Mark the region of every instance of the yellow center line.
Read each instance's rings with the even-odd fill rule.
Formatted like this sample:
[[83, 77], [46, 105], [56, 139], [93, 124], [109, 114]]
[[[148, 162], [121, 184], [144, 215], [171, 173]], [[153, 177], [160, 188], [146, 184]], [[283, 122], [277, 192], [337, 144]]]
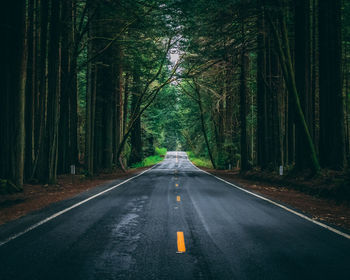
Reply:
[[183, 232], [177, 232], [177, 245], [178, 249], [177, 253], [184, 253], [186, 250], [185, 245], [184, 236]]
[[181, 201], [181, 197], [179, 196], [177, 196], [177, 202], [180, 202]]

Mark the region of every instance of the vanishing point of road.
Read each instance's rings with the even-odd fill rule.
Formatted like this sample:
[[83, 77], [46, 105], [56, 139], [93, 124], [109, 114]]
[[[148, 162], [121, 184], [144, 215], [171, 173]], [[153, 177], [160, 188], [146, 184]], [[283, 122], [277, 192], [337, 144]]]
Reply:
[[0, 227], [0, 279], [43, 279], [47, 280], [58, 279], [204, 279], [350, 279], [350, 240], [346, 237], [331, 231], [279, 206], [226, 183], [194, 167], [183, 152], [169, 152], [163, 162], [124, 183], [120, 180], [94, 189], [67, 200], [55, 204]]

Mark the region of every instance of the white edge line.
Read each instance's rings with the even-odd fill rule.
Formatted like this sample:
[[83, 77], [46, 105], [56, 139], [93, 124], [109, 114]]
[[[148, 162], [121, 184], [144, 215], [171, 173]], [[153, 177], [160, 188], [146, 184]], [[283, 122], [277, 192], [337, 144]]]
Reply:
[[34, 224], [23, 231], [13, 235], [9, 237], [3, 241], [0, 242], [0, 247], [13, 240], [36, 228], [46, 223], [79, 206], [89, 201], [110, 191], [140, 176], [149, 171], [158, 165], [159, 163], [152, 167], [142, 172], [137, 175], [130, 178], [124, 181], [105, 190], [92, 196], [73, 205], [52, 215], [41, 221]]
[[253, 192], [247, 190], [227, 181], [201, 169], [196, 166], [189, 160], [189, 161], [194, 167], [202, 172], [214, 177], [219, 180], [236, 188], [242, 191], [254, 196], [270, 203], [281, 208], [298, 216], [304, 219], [324, 228], [328, 230], [344, 237], [348, 239], [350, 239], [350, 235], [334, 228], [318, 221], [304, 215], [298, 212], [278, 203], [274, 201], [259, 195]]

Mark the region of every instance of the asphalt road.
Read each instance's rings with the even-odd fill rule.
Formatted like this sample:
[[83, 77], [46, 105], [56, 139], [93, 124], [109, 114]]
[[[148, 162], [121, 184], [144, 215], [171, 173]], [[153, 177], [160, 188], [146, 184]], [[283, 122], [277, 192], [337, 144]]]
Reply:
[[[350, 240], [270, 203], [227, 184], [197, 169], [189, 162], [185, 153], [170, 152], [164, 161], [145, 173], [111, 190], [113, 184], [102, 186], [71, 199], [53, 205], [45, 209], [0, 227], [0, 279], [64, 279], [233, 279], [350, 279]], [[182, 232], [185, 240], [178, 239], [178, 232]]]

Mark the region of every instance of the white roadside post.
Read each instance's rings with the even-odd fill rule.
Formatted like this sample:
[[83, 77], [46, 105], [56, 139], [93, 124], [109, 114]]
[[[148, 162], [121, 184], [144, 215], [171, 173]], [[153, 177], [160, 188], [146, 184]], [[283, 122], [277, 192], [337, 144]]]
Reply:
[[73, 185], [73, 179], [76, 172], [75, 167], [75, 165], [71, 165], [70, 168], [71, 173], [70, 171], [71, 174], [72, 182]]

